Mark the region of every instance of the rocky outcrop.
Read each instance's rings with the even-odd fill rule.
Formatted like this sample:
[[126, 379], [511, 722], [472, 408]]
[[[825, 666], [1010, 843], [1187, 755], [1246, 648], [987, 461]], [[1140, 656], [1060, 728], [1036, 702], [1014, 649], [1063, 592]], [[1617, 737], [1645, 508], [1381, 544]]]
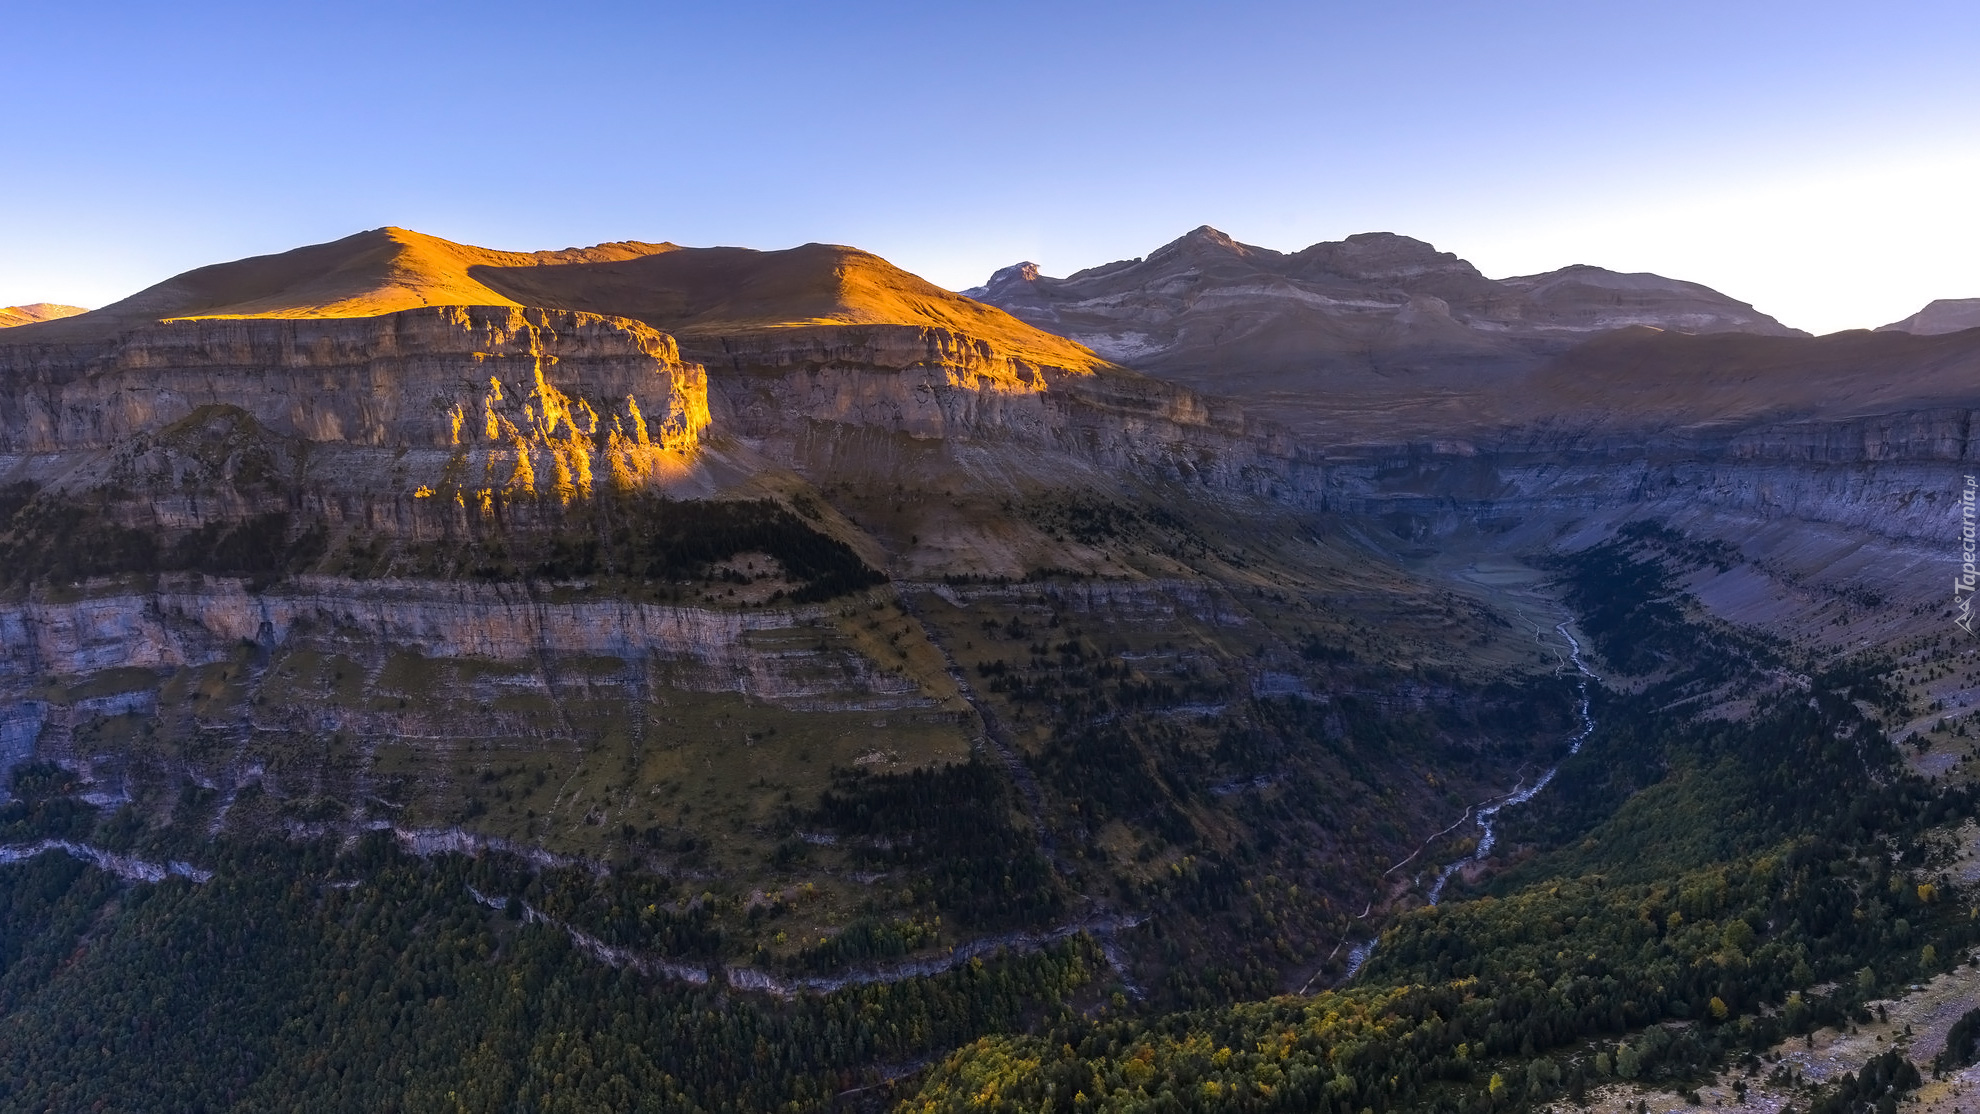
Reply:
[[1036, 437], [1042, 397], [1051, 382], [1065, 383], [1088, 373], [1042, 366], [1006, 354], [988, 341], [933, 327], [876, 325], [802, 327], [705, 338], [691, 342], [690, 351], [709, 365], [718, 391], [726, 398], [734, 432], [755, 438], [814, 422], [864, 427], [919, 438]]

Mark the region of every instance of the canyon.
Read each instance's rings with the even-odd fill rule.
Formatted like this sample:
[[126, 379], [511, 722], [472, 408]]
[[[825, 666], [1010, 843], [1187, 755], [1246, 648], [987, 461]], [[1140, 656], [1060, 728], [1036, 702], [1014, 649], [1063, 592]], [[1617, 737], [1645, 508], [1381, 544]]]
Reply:
[[[1960, 490], [1976, 464], [1980, 334], [1929, 308], [1907, 327], [1810, 337], [1702, 285], [1583, 266], [1497, 281], [1423, 242], [1382, 232], [1279, 254], [1202, 227], [1147, 256], [1050, 279], [1023, 263], [957, 295], [851, 247], [813, 244], [772, 253], [632, 241], [538, 253], [498, 252], [394, 228], [186, 273], [99, 310], [13, 325], [0, 334], [0, 766], [15, 786], [8, 816], [101, 815], [124, 845], [43, 833], [1, 847], [10, 868], [57, 849], [152, 885], [215, 878], [186, 847], [320, 846], [336, 865], [402, 852], [432, 866], [466, 855], [465, 910], [553, 932], [590, 964], [787, 1003], [1055, 958], [1091, 942], [1090, 1010], [1219, 1005], [1356, 979], [1377, 931], [1517, 870], [1545, 842], [1491, 802], [1529, 803], [1591, 740], [1591, 700], [1629, 700], [1670, 674], [1617, 671], [1566, 605], [1575, 564], [1632, 544], [1656, 562], [1687, 621], [1773, 663], [1700, 682], [1683, 697], [1707, 721], [1736, 720], [1853, 660], [1912, 661], [1926, 626], [1947, 626]], [[1952, 667], [1927, 653], [1875, 721], [1894, 738], [1948, 740], [1963, 697]]]
[[[1003, 270], [972, 302], [852, 249], [817, 245], [770, 253], [631, 242], [545, 253], [492, 252], [395, 229], [188, 273], [99, 311], [12, 328], [0, 344], [0, 475], [13, 491], [12, 553], [45, 562], [6, 605], [9, 762], [47, 757], [97, 772], [125, 798], [143, 765], [85, 745], [126, 718], [171, 717], [165, 689], [206, 670], [235, 694], [184, 729], [221, 731], [230, 715], [271, 738], [454, 739], [436, 754], [485, 732], [590, 747], [563, 707], [567, 672], [603, 707], [663, 691], [733, 694], [772, 713], [837, 710], [900, 719], [928, 754], [954, 756], [982, 726], [947, 675], [956, 639], [909, 602], [939, 589], [942, 610], [986, 609], [1001, 622], [1049, 597], [1102, 625], [1122, 622], [1051, 579], [1096, 577], [1151, 602], [1177, 592], [1229, 601], [1304, 584], [1303, 636], [1259, 623], [1267, 665], [1238, 683], [1315, 691], [1291, 649], [1316, 629], [1350, 630], [1380, 615], [1390, 661], [1439, 660], [1481, 681], [1520, 675], [1510, 651], [1477, 653], [1461, 623], [1394, 624], [1397, 612], [1475, 610], [1502, 625], [1532, 608], [1475, 569], [1575, 549], [1636, 520], [1658, 520], [1740, 552], [1700, 593], [1726, 619], [1849, 645], [1898, 637], [1891, 615], [1930, 606], [1955, 471], [1971, 467], [1980, 345], [1959, 334], [1800, 336], [1750, 307], [1694, 284], [1583, 267], [1497, 282], [1419, 240], [1375, 233], [1282, 256], [1201, 228], [1142, 259], [1046, 280], [1028, 265]], [[654, 497], [696, 505], [770, 505], [783, 523], [893, 582], [901, 625], [877, 647], [854, 607], [787, 604], [809, 581], [748, 537], [655, 587], [626, 567], [563, 560], [593, 529], [591, 504]], [[366, 693], [408, 660], [488, 662], [488, 676], [390, 697], [411, 711], [370, 707], [332, 680], [279, 723], [232, 702], [268, 681], [270, 653], [338, 661]], [[214, 786], [273, 768], [239, 746], [187, 776]], [[446, 821], [458, 780], [412, 763], [428, 784], [426, 820]], [[63, 560], [128, 544], [147, 554], [64, 579]], [[248, 541], [274, 551], [243, 580], [216, 556]], [[1039, 584], [957, 597], [969, 580]], [[348, 775], [334, 796], [364, 799], [364, 776]], [[1317, 600], [1354, 601], [1329, 620]]]

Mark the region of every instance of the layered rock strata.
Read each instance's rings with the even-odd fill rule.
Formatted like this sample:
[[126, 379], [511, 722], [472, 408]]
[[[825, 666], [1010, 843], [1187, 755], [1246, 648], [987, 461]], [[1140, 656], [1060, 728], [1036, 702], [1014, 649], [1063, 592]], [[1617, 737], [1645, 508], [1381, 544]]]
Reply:
[[536, 669], [544, 659], [596, 657], [654, 664], [682, 691], [737, 694], [793, 710], [881, 711], [933, 707], [941, 698], [897, 671], [889, 671], [817, 632], [827, 615], [820, 607], [735, 610], [662, 605], [622, 599], [544, 599], [527, 586], [407, 581], [366, 582], [308, 575], [273, 590], [253, 591], [241, 580], [174, 577], [143, 591], [109, 589], [82, 597], [30, 598], [0, 605], [0, 678], [19, 684], [34, 678], [73, 681], [120, 670], [171, 671], [226, 661], [245, 644], [266, 653], [305, 644], [338, 648], [363, 660], [406, 651], [434, 659], [470, 659]]
[[266, 429], [313, 444], [397, 451], [438, 448], [455, 461], [445, 480], [467, 491], [494, 488], [572, 498], [604, 480], [627, 485], [656, 470], [663, 455], [692, 452], [709, 422], [705, 373], [681, 359], [672, 339], [640, 323], [579, 313], [492, 307], [432, 307], [363, 319], [205, 319], [161, 322], [94, 344], [21, 344], [0, 349], [0, 460], [105, 450], [138, 436], [167, 430], [209, 407], [243, 411]]
[[1215, 498], [1262, 498], [1305, 506], [1319, 490], [1319, 459], [1276, 426], [1248, 417], [1240, 405], [1161, 380], [1111, 368], [1063, 368], [1010, 355], [996, 344], [936, 327], [865, 325], [792, 328], [692, 339], [684, 350], [708, 365], [722, 426], [760, 446], [769, 457], [815, 480], [867, 480], [951, 486], [960, 478], [993, 486], [1117, 486], [1125, 481], [1185, 486]]

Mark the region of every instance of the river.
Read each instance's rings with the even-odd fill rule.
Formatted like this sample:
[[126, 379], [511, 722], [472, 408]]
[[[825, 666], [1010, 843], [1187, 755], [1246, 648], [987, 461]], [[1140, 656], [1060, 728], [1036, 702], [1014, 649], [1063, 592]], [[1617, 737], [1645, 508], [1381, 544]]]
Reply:
[[[1561, 767], [1559, 762], [1547, 769], [1529, 786], [1517, 787], [1512, 793], [1496, 802], [1478, 808], [1475, 820], [1480, 830], [1479, 842], [1471, 853], [1442, 867], [1428, 893], [1429, 905], [1437, 905], [1445, 887], [1452, 876], [1469, 864], [1483, 861], [1489, 857], [1496, 843], [1495, 817], [1504, 809], [1526, 803], [1547, 787]], [[1577, 709], [1580, 727], [1570, 740], [1569, 752], [1562, 760], [1577, 754], [1596, 726], [1590, 712], [1589, 681], [1598, 679], [1581, 658], [1581, 645], [1568, 629], [1568, 624], [1565, 620], [1555, 628], [1570, 646], [1570, 661], [1578, 672], [1579, 695]]]

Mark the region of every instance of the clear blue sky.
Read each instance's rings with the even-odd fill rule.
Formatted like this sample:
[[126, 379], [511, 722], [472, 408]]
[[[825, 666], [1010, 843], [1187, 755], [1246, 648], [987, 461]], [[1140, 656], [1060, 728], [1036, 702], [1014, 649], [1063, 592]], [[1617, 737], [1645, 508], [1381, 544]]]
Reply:
[[188, 267], [395, 224], [494, 248], [533, 249], [629, 238], [778, 248], [812, 240], [857, 244], [952, 288], [975, 284], [996, 266], [1029, 257], [1054, 274], [1145, 252], [1203, 222], [1281, 250], [1378, 228], [1423, 237], [1499, 276], [1585, 262], [1701, 280], [1814, 331], [1884, 323], [1935, 297], [1980, 297], [1980, 3], [1673, 2], [1489, 3], [585, 3], [113, 3], [0, 1], [0, 305], [45, 299], [96, 306]]

